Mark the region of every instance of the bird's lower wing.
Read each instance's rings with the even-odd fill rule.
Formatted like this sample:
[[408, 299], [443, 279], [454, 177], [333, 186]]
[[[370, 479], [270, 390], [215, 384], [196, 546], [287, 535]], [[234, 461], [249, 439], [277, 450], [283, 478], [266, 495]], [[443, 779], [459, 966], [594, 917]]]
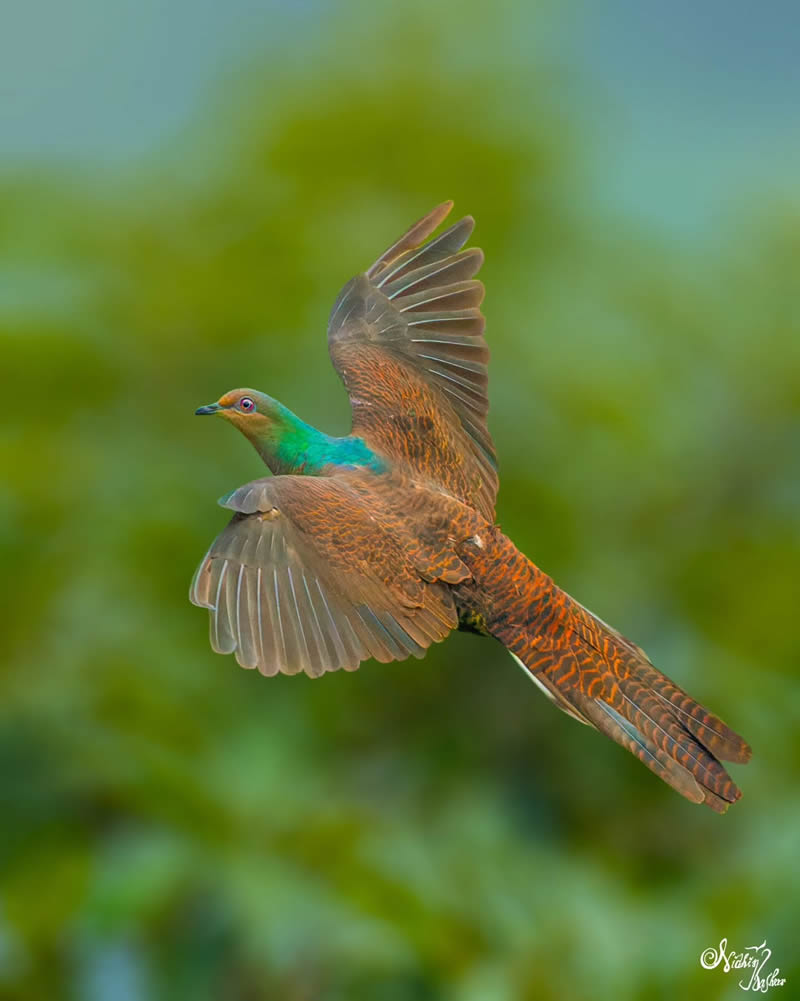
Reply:
[[264, 479], [244, 486], [223, 501], [236, 513], [202, 560], [189, 590], [192, 603], [209, 609], [211, 646], [219, 653], [235, 652], [238, 663], [267, 675], [304, 672], [313, 677], [341, 668], [351, 670], [370, 657], [384, 662], [422, 655], [429, 645], [444, 638], [457, 623], [451, 595], [442, 584], [423, 580], [410, 562], [404, 544], [374, 518], [365, 499], [333, 480], [290, 476]]

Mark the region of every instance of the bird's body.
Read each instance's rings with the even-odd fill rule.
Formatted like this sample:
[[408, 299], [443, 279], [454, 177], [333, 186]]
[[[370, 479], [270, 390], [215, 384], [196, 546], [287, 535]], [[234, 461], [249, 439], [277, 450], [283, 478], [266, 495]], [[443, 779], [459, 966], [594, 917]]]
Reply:
[[191, 601], [210, 610], [212, 646], [219, 652], [235, 652], [239, 663], [267, 674], [305, 672], [313, 677], [340, 668], [352, 670], [370, 656], [384, 662], [418, 655], [457, 627], [499, 639], [541, 689], [564, 711], [615, 739], [688, 799], [722, 811], [741, 795], [718, 759], [745, 762], [751, 750], [741, 738], [653, 667], [642, 651], [563, 592], [516, 548], [495, 524], [494, 507], [498, 481], [494, 447], [486, 425], [488, 350], [483, 338], [482, 284], [472, 279], [483, 260], [479, 249], [461, 250], [474, 225], [468, 217], [425, 244], [452, 206], [446, 202], [416, 224], [367, 271], [346, 284], [331, 313], [328, 332], [331, 357], [349, 393], [353, 414], [352, 434], [336, 439], [309, 426], [276, 400], [254, 390], [236, 390], [197, 412], [222, 414], [248, 437], [274, 475], [242, 486], [220, 502], [235, 513], [198, 568], [191, 589]]

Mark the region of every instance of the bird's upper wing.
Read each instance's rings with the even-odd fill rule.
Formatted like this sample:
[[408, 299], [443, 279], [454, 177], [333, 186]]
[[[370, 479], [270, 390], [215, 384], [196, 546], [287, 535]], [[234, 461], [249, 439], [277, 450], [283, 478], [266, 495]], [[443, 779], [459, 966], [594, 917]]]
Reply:
[[327, 331], [330, 356], [350, 396], [354, 434], [422, 478], [442, 488], [492, 521], [498, 482], [495, 449], [487, 427], [488, 350], [483, 336], [484, 320], [479, 308], [484, 292], [482, 283], [473, 279], [484, 259], [478, 248], [460, 250], [473, 230], [474, 220], [467, 216], [426, 244], [426, 240], [447, 215], [453, 204], [449, 201], [430, 212], [379, 257], [368, 271], [353, 278], [342, 290], [332, 310]]
[[[240, 664], [268, 675], [303, 671], [312, 676], [341, 668], [352, 670], [369, 657], [385, 662], [423, 654], [430, 644], [444, 638], [458, 623], [450, 590], [436, 580], [421, 555], [372, 509], [368, 497], [337, 478], [280, 476], [247, 483], [220, 502], [237, 512], [212, 545], [195, 574], [190, 591], [191, 602], [209, 609], [211, 644], [218, 653], [235, 652]], [[449, 580], [444, 564], [439, 579]], [[449, 568], [452, 579], [464, 574]]]

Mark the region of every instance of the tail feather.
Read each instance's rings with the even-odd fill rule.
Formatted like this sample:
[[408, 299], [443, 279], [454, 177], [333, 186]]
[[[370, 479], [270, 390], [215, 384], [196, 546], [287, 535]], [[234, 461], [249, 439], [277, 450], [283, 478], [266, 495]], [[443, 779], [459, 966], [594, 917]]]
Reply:
[[[647, 739], [639, 730], [607, 704], [595, 699], [595, 704], [606, 718], [605, 723], [595, 715], [594, 722], [598, 729], [632, 752], [655, 774], [679, 793], [692, 802], [705, 804], [717, 813], [725, 813], [732, 802], [739, 798], [740, 791], [734, 786], [735, 795], [731, 798], [726, 798], [716, 793], [706, 785], [700, 782], [681, 764]], [[727, 776], [725, 769], [717, 763], [720, 774]]]
[[704, 794], [694, 777], [670, 757], [652, 743], [633, 725], [610, 706], [597, 699], [584, 701], [591, 703], [586, 708], [587, 713], [598, 730], [611, 738], [637, 756], [653, 772], [683, 796], [694, 802], [704, 802]]
[[[541, 640], [535, 645], [536, 655], [530, 662], [529, 675], [562, 710], [596, 728], [632, 753], [662, 780], [692, 802], [704, 803], [718, 812], [723, 812], [742, 795], [728, 772], [706, 744], [684, 724], [687, 719], [693, 722], [698, 715], [713, 722], [702, 729], [716, 733], [726, 725], [684, 694], [682, 698], [691, 702], [691, 708], [676, 707], [656, 690], [658, 686], [672, 686], [672, 682], [647, 662], [648, 670], [640, 678], [636, 662], [629, 663], [627, 677], [616, 676], [612, 682], [605, 676], [603, 686], [590, 685], [591, 693], [580, 684], [581, 668], [585, 675], [588, 657], [585, 650], [580, 664], [580, 650], [570, 650], [568, 631], [560, 636], [558, 644], [552, 645]], [[739, 744], [750, 750], [736, 734], [739, 761], [745, 759]], [[566, 669], [567, 682], [557, 680]], [[597, 651], [592, 649], [591, 660], [597, 656]], [[524, 667], [525, 661], [513, 654]]]
[[480, 553], [464, 550], [463, 556], [477, 582], [471, 593], [462, 588], [463, 601], [479, 601], [490, 633], [502, 642], [531, 677], [558, 707], [578, 720], [591, 725], [627, 749], [670, 786], [693, 803], [703, 803], [721, 814], [742, 795], [721, 761], [745, 763], [751, 758], [751, 748], [739, 735], [655, 667], [641, 649], [575, 601], [524, 556], [496, 529], [490, 544], [482, 546]]
[[659, 672], [648, 661], [641, 669], [642, 676], [650, 682], [652, 693], [675, 713], [685, 728], [716, 757], [722, 760], [735, 763], [747, 763], [751, 757], [751, 748], [741, 737], [720, 719], [694, 700], [687, 693], [668, 678]]
[[[682, 766], [641, 733], [633, 724], [610, 705], [599, 698], [590, 698], [575, 688], [563, 693], [549, 681], [546, 675], [530, 670], [521, 659], [511, 652], [513, 658], [558, 708], [582, 723], [592, 726], [638, 757], [651, 771], [687, 799], [699, 803], [706, 799], [706, 794], [721, 803], [721, 799], [708, 789], [702, 790], [693, 776]], [[727, 802], [721, 812], [727, 808]]]
[[[736, 763], [748, 763], [752, 754], [748, 744], [719, 718], [697, 702], [673, 681], [656, 669], [643, 650], [573, 599], [570, 599], [580, 613], [578, 624], [579, 633], [586, 642], [598, 649], [593, 637], [597, 626], [607, 633], [628, 653], [631, 660], [636, 663], [638, 676], [648, 688], [650, 693], [669, 707], [669, 711], [677, 716], [684, 727], [718, 759]], [[595, 629], [581, 627], [580, 619], [588, 620], [595, 625]]]

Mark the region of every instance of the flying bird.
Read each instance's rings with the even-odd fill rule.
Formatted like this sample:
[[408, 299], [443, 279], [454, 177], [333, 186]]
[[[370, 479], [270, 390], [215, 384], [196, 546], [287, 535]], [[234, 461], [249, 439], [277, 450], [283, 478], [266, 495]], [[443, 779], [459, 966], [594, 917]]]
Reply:
[[453, 206], [446, 201], [417, 222], [366, 271], [349, 280], [333, 305], [328, 324], [328, 353], [350, 397], [353, 430], [345, 437], [331, 437], [304, 422], [276, 399], [253, 389], [235, 389], [195, 412], [223, 417], [249, 439], [273, 475], [243, 485], [219, 501], [234, 514], [200, 564], [190, 588], [191, 602], [209, 610], [211, 646], [219, 653], [234, 653], [240, 665], [268, 675], [352, 670], [369, 657], [384, 662], [420, 656], [456, 628], [497, 638], [542, 691], [564, 712], [614, 739], [688, 800], [722, 812], [742, 795], [720, 761], [746, 763], [752, 751], [741, 737], [658, 670], [643, 651], [564, 592], [505, 536], [494, 520], [498, 478], [495, 450], [487, 425], [488, 349], [484, 338], [483, 285], [475, 277], [484, 259], [480, 248], [463, 249], [475, 223], [467, 216], [431, 239]]

